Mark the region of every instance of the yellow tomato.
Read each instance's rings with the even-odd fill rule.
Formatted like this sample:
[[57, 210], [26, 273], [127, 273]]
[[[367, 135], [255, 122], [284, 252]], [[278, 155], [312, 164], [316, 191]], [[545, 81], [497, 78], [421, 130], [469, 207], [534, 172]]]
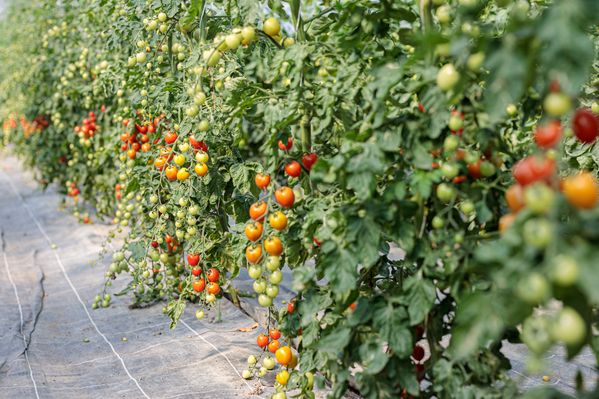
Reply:
[[285, 370], [284, 370], [277, 374], [276, 379], [278, 383], [284, 386], [285, 385], [286, 385], [289, 378], [289, 373]]
[[183, 181], [189, 178], [190, 174], [186, 168], [183, 168], [177, 172], [177, 179], [181, 181]]
[[174, 159], [175, 164], [179, 165], [180, 166], [184, 164], [185, 162], [185, 156], [179, 154], [175, 156]]
[[201, 163], [207, 163], [209, 159], [209, 158], [208, 154], [202, 151], [201, 151], [196, 154], [196, 160]]
[[205, 163], [203, 164], [197, 164], [195, 167], [195, 171], [199, 176], [203, 176], [207, 174], [208, 169], [207, 165]]
[[269, 18], [264, 22], [263, 29], [264, 33], [265, 33], [270, 36], [274, 36], [278, 35], [281, 29], [279, 24], [277, 20], [274, 18]]

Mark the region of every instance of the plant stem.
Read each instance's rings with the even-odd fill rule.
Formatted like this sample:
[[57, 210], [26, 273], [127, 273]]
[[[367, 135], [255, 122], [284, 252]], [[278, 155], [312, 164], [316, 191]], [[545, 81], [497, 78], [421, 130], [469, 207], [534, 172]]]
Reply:
[[301, 42], [305, 41], [306, 39], [305, 35], [304, 28], [301, 16], [301, 0], [292, 0], [288, 3], [290, 4], [293, 21], [296, 31], [296, 41]]
[[309, 118], [305, 114], [300, 123], [301, 133], [302, 147], [302, 151], [306, 153], [310, 153], [312, 148], [311, 141], [311, 127]]

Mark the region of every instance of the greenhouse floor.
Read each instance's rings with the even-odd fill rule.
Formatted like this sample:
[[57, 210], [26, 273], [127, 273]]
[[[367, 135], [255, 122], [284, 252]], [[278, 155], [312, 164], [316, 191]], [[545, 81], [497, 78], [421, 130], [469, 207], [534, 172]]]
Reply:
[[[195, 318], [195, 305], [188, 306], [175, 330], [169, 330], [169, 318], [161, 313], [161, 304], [137, 309], [129, 309], [130, 297], [113, 297], [109, 309], [91, 310], [94, 296], [101, 291], [110, 257], [98, 261], [102, 243], [111, 229], [110, 225], [98, 223], [91, 225], [78, 224], [72, 216], [59, 209], [62, 200], [53, 187], [42, 193], [14, 157], [0, 158], [0, 302], [1, 306], [0, 323], [0, 397], [24, 398], [267, 398], [273, 393], [272, 378], [245, 380], [240, 377], [249, 355], [258, 353], [256, 338], [261, 331], [255, 321], [262, 321], [264, 315], [254, 298], [241, 298], [242, 311], [224, 298], [221, 302], [222, 323], [216, 323], [217, 311], [212, 309], [202, 321]], [[554, 385], [564, 392], [573, 394], [575, 376], [579, 369], [588, 388], [594, 388], [597, 375], [594, 357], [587, 348], [571, 362], [564, 361], [564, 348], [556, 347], [546, 359], [546, 372], [534, 375], [526, 374], [524, 366], [527, 354], [525, 345], [505, 344], [503, 351], [512, 363], [511, 377], [517, 380], [523, 390], [542, 385]], [[290, 289], [291, 273], [287, 269], [278, 306], [293, 295]], [[239, 290], [248, 290], [252, 283], [245, 272], [232, 282]], [[116, 278], [109, 292], [119, 292], [127, 283], [125, 278]], [[316, 398], [326, 398], [326, 391], [317, 391]]]

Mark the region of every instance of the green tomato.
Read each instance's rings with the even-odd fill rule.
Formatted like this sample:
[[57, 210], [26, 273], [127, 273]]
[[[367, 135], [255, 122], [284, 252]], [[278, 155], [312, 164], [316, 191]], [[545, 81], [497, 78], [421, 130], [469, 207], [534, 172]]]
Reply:
[[260, 305], [264, 307], [268, 307], [272, 305], [272, 298], [264, 294], [262, 294], [258, 297], [258, 301]]
[[533, 353], [540, 355], [553, 344], [552, 338], [550, 332], [550, 326], [546, 318], [529, 316], [523, 323], [522, 330], [521, 339]]
[[482, 52], [481, 52], [470, 55], [467, 61], [467, 68], [472, 72], [476, 73], [480, 71], [484, 62], [485, 58], [485, 54]]
[[563, 254], [558, 254], [552, 262], [552, 276], [554, 284], [561, 286], [571, 286], [575, 284], [579, 278], [580, 270], [579, 265], [576, 259], [569, 255]]
[[252, 365], [257, 363], [257, 361], [256, 356], [252, 355], [250, 356], [249, 356], [247, 361], [248, 363], [248, 364]]
[[461, 203], [460, 208], [463, 213], [467, 215], [471, 214], [474, 210], [474, 204], [470, 201], [465, 201]]
[[439, 184], [436, 191], [437, 195], [438, 198], [443, 202], [449, 202], [452, 198], [454, 194], [454, 188], [449, 185], [445, 183], [440, 183], [442, 184]]
[[579, 313], [571, 307], [565, 306], [553, 322], [551, 328], [551, 334], [554, 340], [563, 342], [568, 346], [578, 345], [585, 340], [587, 333], [587, 327], [585, 321]]
[[525, 302], [535, 305], [544, 301], [548, 297], [549, 291], [549, 284], [546, 278], [541, 274], [536, 272], [532, 272], [520, 281], [517, 288], [518, 294]]
[[436, 15], [440, 22], [443, 24], [450, 23], [453, 18], [453, 14], [451, 6], [447, 5], [441, 5], [436, 11]]
[[591, 105], [591, 109], [593, 113], [594, 112], [595, 114], [599, 114], [599, 103], [595, 102]]
[[496, 172], [496, 168], [491, 162], [485, 161], [481, 163], [480, 168], [481, 175], [484, 177], [488, 177], [493, 176]]
[[308, 382], [306, 386], [307, 389], [310, 390], [313, 388], [314, 382], [314, 374], [308, 371], [307, 372], [303, 374], [307, 377], [308, 381]]
[[203, 311], [199, 310], [196, 313], [197, 320], [198, 319], [203, 319], [205, 315]]
[[279, 293], [279, 289], [277, 285], [268, 285], [266, 288], [266, 295], [270, 297], [271, 298], [275, 298], [277, 297]]
[[543, 107], [546, 112], [550, 115], [554, 117], [560, 117], [567, 113], [570, 109], [572, 104], [570, 98], [566, 94], [560, 93], [549, 93], [545, 98], [543, 103]]
[[533, 247], [539, 249], [544, 249], [551, 240], [553, 235], [553, 226], [548, 220], [543, 218], [544, 219], [531, 219], [527, 221], [524, 225], [523, 232], [523, 236], [525, 243]]
[[266, 290], [267, 286], [266, 282], [264, 279], [258, 278], [260, 279], [255, 280], [253, 284], [253, 287], [254, 291], [260, 294], [264, 292]]
[[189, 207], [188, 212], [192, 215], [197, 215], [198, 211], [199, 213], [199, 208], [197, 206], [193, 205]]
[[454, 134], [447, 136], [444, 141], [444, 149], [449, 152], [454, 151], [458, 148], [459, 144], [459, 140]]
[[463, 125], [463, 119], [458, 115], [452, 115], [449, 120], [448, 126], [451, 131], [458, 131]]
[[275, 361], [273, 357], [269, 356], [267, 356], [263, 361], [264, 366], [269, 370], [271, 370], [273, 369], [275, 365]]
[[263, 267], [260, 265], [251, 265], [248, 269], [248, 273], [250, 277], [254, 279], [258, 279], [262, 276], [263, 272]]
[[274, 271], [279, 269], [280, 265], [280, 261], [278, 257], [274, 256], [269, 256], [266, 261], [265, 264], [266, 268], [270, 271]]
[[162, 214], [166, 213], [167, 212], [167, 208], [166, 205], [163, 204], [158, 207], [159, 212]]
[[210, 302], [214, 302], [216, 300], [216, 296], [212, 294], [207, 294], [206, 297], [206, 301], [212, 303]]
[[434, 216], [432, 220], [432, 226], [436, 229], [440, 229], [444, 226], [445, 222], [442, 218], [438, 216]]
[[460, 75], [452, 64], [446, 64], [438, 72], [436, 80], [437, 84], [441, 90], [446, 91], [451, 89], [458, 83], [460, 79]]
[[513, 104], [509, 104], [506, 109], [507, 113], [511, 116], [515, 116], [517, 113], [517, 107]]
[[157, 262], [160, 258], [160, 254], [157, 250], [153, 250], [150, 254], [150, 258], [155, 262]]
[[142, 277], [149, 278], [150, 274], [150, 271], [148, 270], [144, 270], [142, 274], [144, 276]]
[[540, 182], [525, 187], [524, 192], [524, 196], [526, 207], [536, 214], [541, 214], [546, 212], [554, 205], [555, 197], [553, 190], [544, 183]]
[[209, 122], [207, 120], [203, 120], [199, 123], [198, 128], [201, 131], [207, 131], [209, 128]]
[[453, 179], [455, 177], [459, 174], [459, 166], [458, 168], [455, 164], [448, 162], [446, 162], [441, 166], [441, 170], [444, 176], [445, 177], [449, 180]]
[[479, 159], [479, 155], [474, 152], [467, 152], [464, 157], [464, 161], [468, 164], [474, 163], [478, 161]]
[[161, 253], [159, 256], [160, 261], [161, 261], [165, 264], [169, 262], [169, 257], [168, 253]]
[[274, 271], [273, 271], [269, 277], [269, 280], [271, 284], [279, 284], [283, 279], [283, 277], [282, 273], [278, 270]]
[[112, 257], [113, 261], [118, 262], [123, 261], [125, 257], [125, 255], [122, 251], [118, 251], [114, 253]]
[[243, 370], [242, 375], [243, 378], [245, 379], [249, 379], [251, 377], [251, 373], [250, 371], [246, 369], [247, 370]]

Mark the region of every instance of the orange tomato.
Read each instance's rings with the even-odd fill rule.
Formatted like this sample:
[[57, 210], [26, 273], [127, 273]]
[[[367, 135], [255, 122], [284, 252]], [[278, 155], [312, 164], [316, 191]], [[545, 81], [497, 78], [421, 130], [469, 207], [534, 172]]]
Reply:
[[508, 188], [508, 189], [505, 193], [505, 197], [507, 205], [512, 212], [517, 213], [521, 209], [525, 207], [525, 201], [522, 186], [516, 183]]
[[183, 168], [177, 172], [176, 176], [178, 180], [183, 181], [189, 178], [190, 174], [186, 168]]
[[480, 168], [483, 161], [484, 160], [480, 159], [477, 162], [469, 164], [467, 166], [468, 171], [471, 176], [476, 179], [480, 179], [483, 177], [480, 171]]
[[275, 197], [277, 201], [281, 206], [285, 207], [289, 207], [293, 206], [295, 199], [294, 194], [292, 189], [284, 186], [279, 189], [275, 192]]
[[178, 169], [173, 165], [169, 165], [166, 169], [166, 175], [169, 180], [176, 180], [177, 178]]
[[513, 213], [509, 213], [502, 216], [499, 221], [499, 230], [502, 234], [514, 224], [516, 217], [517, 216]]
[[160, 170], [163, 170], [167, 161], [166, 158], [160, 157], [156, 159], [154, 163], [154, 166]]
[[261, 189], [266, 189], [270, 183], [271, 179], [269, 175], [263, 174], [257, 174], [255, 178], [255, 182], [257, 186]]
[[207, 287], [207, 291], [211, 294], [216, 295], [220, 292], [220, 286], [215, 282], [210, 282]]
[[291, 349], [287, 346], [284, 347], [279, 347], [281, 348], [277, 349], [275, 355], [277, 360], [281, 365], [285, 366], [287, 365], [291, 362], [292, 358], [292, 353]]
[[265, 240], [264, 247], [266, 251], [267, 252], [271, 255], [275, 256], [279, 256], [283, 251], [283, 247], [281, 241], [276, 237], [270, 237]]
[[199, 279], [201, 280], [194, 281], [193, 284], [193, 290], [199, 293], [200, 292], [204, 291], [205, 287], [205, 280], [203, 279]]
[[253, 264], [257, 263], [261, 260], [262, 256], [262, 246], [259, 245], [257, 246], [250, 245], [246, 250], [246, 257], [249, 263]]
[[271, 353], [275, 353], [279, 348], [280, 346], [280, 342], [277, 340], [273, 340], [268, 344], [268, 348]]
[[258, 240], [261, 236], [263, 231], [263, 227], [261, 223], [257, 222], [256, 222], [246, 226], [245, 231], [246, 236], [250, 241], [254, 242]]
[[203, 176], [207, 174], [208, 168], [206, 164], [196, 164], [195, 168], [194, 169], [196, 173], [200, 176]]
[[127, 156], [131, 159], [135, 159], [136, 157], [136, 150], [134, 149], [129, 149], [127, 152]]
[[566, 198], [571, 205], [577, 208], [587, 209], [591, 209], [595, 207], [598, 201], [599, 195], [597, 183], [597, 179], [588, 172], [584, 172], [564, 179], [563, 186], [563, 191]]
[[264, 220], [264, 214], [266, 213], [267, 209], [267, 204], [263, 201], [259, 201], [255, 203], [250, 207], [249, 213], [252, 219], [261, 222]]

